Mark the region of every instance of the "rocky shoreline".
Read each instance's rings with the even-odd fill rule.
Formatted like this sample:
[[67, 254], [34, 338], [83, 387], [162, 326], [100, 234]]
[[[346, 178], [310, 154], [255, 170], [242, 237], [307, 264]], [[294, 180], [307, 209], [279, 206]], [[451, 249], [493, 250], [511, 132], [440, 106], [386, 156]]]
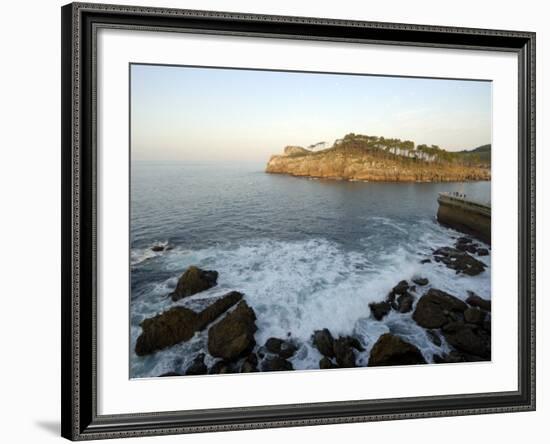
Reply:
[[[444, 352], [427, 356], [398, 332], [389, 330], [381, 333], [373, 344], [366, 344], [356, 336], [335, 336], [328, 328], [312, 331], [308, 343], [321, 353], [318, 368], [322, 369], [424, 364], [486, 361], [491, 359], [491, 302], [471, 292], [465, 301], [442, 290], [432, 287], [428, 279], [421, 276], [413, 276], [397, 283], [382, 301], [368, 304], [365, 308], [368, 323], [380, 321], [394, 312], [408, 317], [422, 329], [432, 343]], [[205, 331], [207, 338], [206, 349], [196, 354], [191, 363], [184, 368], [175, 368], [158, 376], [173, 376], [280, 371], [294, 370], [292, 359], [303, 344], [289, 333], [285, 338], [271, 337], [263, 344], [258, 344], [254, 335], [257, 331], [256, 314], [246, 301], [246, 295], [237, 291], [231, 291], [218, 298], [200, 312], [178, 305], [141, 322], [141, 333], [137, 339], [134, 350], [137, 356], [142, 357], [190, 340], [197, 333]], [[489, 250], [468, 237], [459, 237], [454, 245], [432, 250], [431, 256], [419, 261], [424, 264], [434, 261], [460, 274], [475, 276], [485, 272], [486, 265], [477, 258], [489, 255]], [[194, 295], [216, 286], [219, 276], [216, 271], [190, 266], [179, 278], [175, 290], [166, 296], [174, 302]], [[206, 353], [214, 359], [209, 367], [205, 361]], [[358, 358], [368, 352], [368, 360]]]
[[[414, 149], [400, 150], [398, 155], [395, 147], [380, 145], [381, 140], [372, 141], [368, 136], [348, 135], [340, 143], [322, 151], [315, 151], [295, 146], [287, 146], [282, 154], [272, 155], [266, 166], [265, 173], [284, 174], [301, 177], [356, 181], [383, 182], [453, 182], [482, 181], [491, 179], [490, 164], [479, 162], [473, 163], [457, 155], [435, 147], [431, 157], [416, 157], [426, 153]], [[404, 144], [400, 141], [395, 141], [399, 146]]]

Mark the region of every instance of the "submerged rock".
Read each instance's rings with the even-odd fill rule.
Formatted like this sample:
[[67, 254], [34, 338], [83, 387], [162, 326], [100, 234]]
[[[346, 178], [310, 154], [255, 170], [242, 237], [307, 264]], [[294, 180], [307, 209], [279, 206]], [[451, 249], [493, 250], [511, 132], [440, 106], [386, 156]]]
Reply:
[[201, 330], [235, 304], [242, 299], [243, 294], [236, 292], [230, 292], [219, 299], [199, 313], [184, 307], [174, 307], [160, 314], [141, 322], [142, 333], [138, 338], [136, 342], [135, 351], [138, 356], [146, 355], [167, 347], [172, 346], [180, 342], [189, 340], [196, 332]]
[[254, 334], [257, 329], [255, 322], [256, 318], [254, 311], [248, 305], [245, 301], [241, 301], [233, 311], [228, 314], [221, 320], [212, 326], [208, 333], [208, 351], [212, 356], [222, 358], [231, 361], [249, 353], [253, 348], [255, 344]]
[[205, 356], [204, 352], [196, 356], [196, 357], [192, 363], [187, 369], [185, 374], [188, 375], [204, 375], [208, 373], [208, 369], [204, 362]]
[[313, 345], [318, 349], [321, 354], [330, 358], [335, 358], [334, 349], [334, 339], [331, 334], [329, 330], [325, 328], [326, 329], [315, 331], [312, 338]]
[[428, 285], [429, 281], [427, 278], [417, 277], [418, 278], [413, 278], [412, 281], [416, 284], [420, 286], [423, 286]]
[[449, 322], [455, 320], [454, 314], [463, 314], [467, 307], [465, 303], [459, 299], [443, 291], [432, 288], [425, 294], [421, 297], [417, 304], [412, 318], [421, 326], [428, 329], [440, 328]]
[[155, 245], [151, 247], [151, 250], [154, 252], [161, 252], [165, 250], [165, 246], [163, 245]]
[[373, 316], [376, 320], [380, 320], [384, 317], [390, 312], [391, 308], [390, 302], [386, 301], [381, 301], [383, 302], [374, 302], [369, 304], [369, 307]]
[[483, 310], [487, 311], [491, 311], [491, 301], [486, 299], [484, 299], [479, 296], [473, 292], [472, 291], [468, 291], [469, 296], [466, 300], [466, 302], [470, 305], [474, 307], [477, 307]]
[[272, 371], [289, 371], [294, 369], [291, 363], [285, 359], [278, 356], [273, 356], [267, 358], [262, 361], [261, 366], [261, 370], [265, 372]]
[[217, 285], [218, 272], [210, 270], [203, 270], [195, 266], [190, 266], [182, 275], [179, 279], [175, 290], [171, 295], [173, 302], [181, 299], [209, 289]]
[[270, 338], [266, 341], [265, 348], [271, 353], [276, 354], [283, 358], [283, 359], [287, 359], [294, 355], [297, 349], [297, 348], [293, 343], [278, 338]]
[[481, 262], [477, 260], [467, 253], [455, 248], [447, 247], [441, 247], [433, 252], [436, 262], [441, 262], [449, 268], [454, 270], [458, 273], [462, 273], [471, 276], [476, 276], [485, 270], [486, 266]]
[[382, 335], [374, 345], [371, 351], [368, 363], [368, 366], [406, 365], [425, 364], [426, 362], [423, 356], [417, 347], [390, 333], [387, 333]]

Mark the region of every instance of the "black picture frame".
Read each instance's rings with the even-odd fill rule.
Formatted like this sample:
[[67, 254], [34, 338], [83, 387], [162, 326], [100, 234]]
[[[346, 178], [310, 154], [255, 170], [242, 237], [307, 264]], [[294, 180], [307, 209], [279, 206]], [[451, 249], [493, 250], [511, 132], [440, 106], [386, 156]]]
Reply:
[[[526, 32], [294, 17], [78, 3], [62, 6], [61, 61], [62, 85], [62, 332], [62, 437], [77, 440], [278, 427], [524, 411], [535, 410], [535, 33]], [[347, 401], [308, 404], [108, 415], [97, 415], [96, 345], [96, 215], [95, 54], [96, 31], [99, 27], [205, 33], [363, 43], [368, 43], [511, 52], [517, 55], [519, 68], [519, 137], [518, 141], [519, 173], [519, 258], [518, 391], [445, 396], [434, 396], [383, 400]]]

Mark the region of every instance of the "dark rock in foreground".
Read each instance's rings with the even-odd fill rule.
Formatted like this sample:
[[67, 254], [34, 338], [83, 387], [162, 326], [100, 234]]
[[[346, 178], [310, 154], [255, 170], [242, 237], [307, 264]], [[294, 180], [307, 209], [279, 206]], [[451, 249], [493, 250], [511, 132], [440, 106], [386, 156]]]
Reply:
[[373, 316], [376, 320], [380, 320], [390, 312], [391, 308], [391, 307], [390, 303], [386, 301], [381, 301], [383, 302], [371, 303], [370, 302], [369, 307]]
[[430, 289], [426, 294], [421, 297], [417, 304], [412, 318], [421, 326], [428, 329], [440, 328], [449, 322], [455, 320], [456, 314], [462, 315], [468, 306], [459, 299], [443, 291], [435, 289]]
[[482, 325], [484, 322], [486, 317], [486, 313], [478, 308], [474, 307], [469, 307], [465, 310], [464, 315], [464, 320], [468, 323]]
[[442, 330], [444, 337], [449, 344], [460, 351], [480, 357], [481, 359], [490, 359], [491, 353], [490, 335], [478, 327], [474, 325], [459, 321], [450, 323], [444, 326]]
[[390, 333], [386, 333], [379, 338], [373, 347], [369, 357], [368, 366], [410, 365], [419, 364], [425, 364], [426, 362], [420, 351], [413, 345]]
[[245, 373], [258, 372], [258, 360], [257, 356], [253, 353], [251, 353], [244, 361], [241, 367], [241, 373]]
[[297, 349], [297, 348], [293, 343], [277, 338], [269, 338], [266, 342], [265, 347], [269, 352], [278, 355], [283, 359], [287, 359], [294, 355]]
[[486, 265], [477, 260], [467, 253], [455, 248], [447, 247], [441, 247], [433, 252], [436, 262], [442, 262], [449, 268], [454, 270], [458, 273], [462, 273], [471, 276], [476, 276], [485, 270]]
[[171, 295], [173, 301], [176, 301], [185, 297], [187, 297], [214, 287], [217, 283], [218, 273], [217, 271], [203, 270], [195, 266], [190, 266], [179, 279], [175, 291]]
[[392, 302], [392, 307], [396, 310], [401, 313], [406, 313], [411, 311], [413, 306], [414, 298], [410, 293], [407, 292], [398, 296], [396, 301]]
[[270, 357], [263, 360], [261, 364], [261, 370], [265, 372], [270, 371], [288, 371], [293, 370], [292, 364], [288, 361], [278, 356]]
[[235, 309], [214, 325], [210, 329], [208, 333], [208, 350], [210, 354], [215, 357], [219, 357], [229, 361], [234, 360], [249, 353], [253, 348], [255, 344], [254, 334], [257, 329], [255, 322], [256, 318], [254, 311], [248, 305], [245, 301], [241, 301]]
[[469, 291], [468, 292], [469, 295], [466, 301], [470, 306], [477, 307], [483, 310], [487, 311], [491, 311], [491, 301], [482, 298], [473, 292]]
[[200, 353], [194, 360], [190, 366], [187, 369], [185, 374], [188, 375], [204, 375], [208, 373], [208, 369], [204, 362], [205, 355], [204, 353]]
[[146, 319], [140, 324], [143, 330], [136, 342], [135, 351], [137, 355], [142, 356], [167, 347], [172, 346], [180, 342], [189, 340], [196, 332], [201, 330], [235, 304], [242, 299], [243, 294], [236, 292], [230, 292], [219, 299], [201, 312], [197, 313], [187, 308], [181, 307], [174, 307], [165, 312], [151, 318]]
[[318, 349], [321, 354], [330, 358], [335, 358], [334, 349], [334, 339], [332, 335], [328, 329], [324, 329], [322, 330], [318, 330], [314, 332], [312, 340], [314, 346]]
[[238, 372], [235, 366], [234, 362], [227, 361], [222, 359], [222, 360], [216, 362], [211, 368], [209, 372], [209, 374], [227, 374], [236, 373]]
[[356, 367], [356, 361], [354, 352], [350, 342], [347, 338], [339, 338], [334, 341], [334, 352], [338, 366], [341, 368], [351, 368]]
[[319, 361], [319, 368], [322, 369], [330, 369], [337, 368], [339, 367], [330, 360], [330, 359], [325, 356]]

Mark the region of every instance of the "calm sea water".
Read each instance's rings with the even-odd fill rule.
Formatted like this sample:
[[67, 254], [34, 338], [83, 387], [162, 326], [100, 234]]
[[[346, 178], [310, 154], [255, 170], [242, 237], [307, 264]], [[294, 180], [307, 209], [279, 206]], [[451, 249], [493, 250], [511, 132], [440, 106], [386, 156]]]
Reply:
[[[201, 351], [205, 351], [206, 333], [197, 334], [192, 340], [146, 357], [137, 357], [133, 351], [142, 320], [175, 305], [166, 295], [175, 287], [178, 277], [190, 264], [219, 271], [218, 287], [177, 302], [198, 310], [213, 298], [231, 290], [241, 291], [258, 316], [256, 339], [260, 345], [271, 336], [291, 336], [304, 344], [293, 359], [295, 369], [318, 368], [319, 353], [307, 343], [314, 329], [327, 327], [335, 334], [355, 334], [368, 348], [385, 331], [400, 333], [419, 347], [429, 361], [436, 350], [422, 329], [402, 315], [393, 313], [379, 323], [369, 318], [368, 302], [382, 300], [397, 281], [417, 275], [428, 277], [432, 285], [464, 299], [470, 289], [486, 298], [490, 297], [490, 256], [481, 259], [489, 265], [487, 271], [476, 277], [459, 276], [440, 264], [420, 264], [420, 260], [429, 256], [432, 248], [451, 245], [459, 233], [436, 224], [437, 194], [443, 191], [458, 191], [482, 202], [490, 201], [490, 182], [452, 183], [375, 183], [316, 180], [264, 173], [265, 163], [156, 163], [134, 162], [132, 166], [131, 197], [131, 377], [155, 376], [168, 371], [180, 371]], [[175, 248], [155, 254], [150, 247], [157, 243], [167, 243]]]

